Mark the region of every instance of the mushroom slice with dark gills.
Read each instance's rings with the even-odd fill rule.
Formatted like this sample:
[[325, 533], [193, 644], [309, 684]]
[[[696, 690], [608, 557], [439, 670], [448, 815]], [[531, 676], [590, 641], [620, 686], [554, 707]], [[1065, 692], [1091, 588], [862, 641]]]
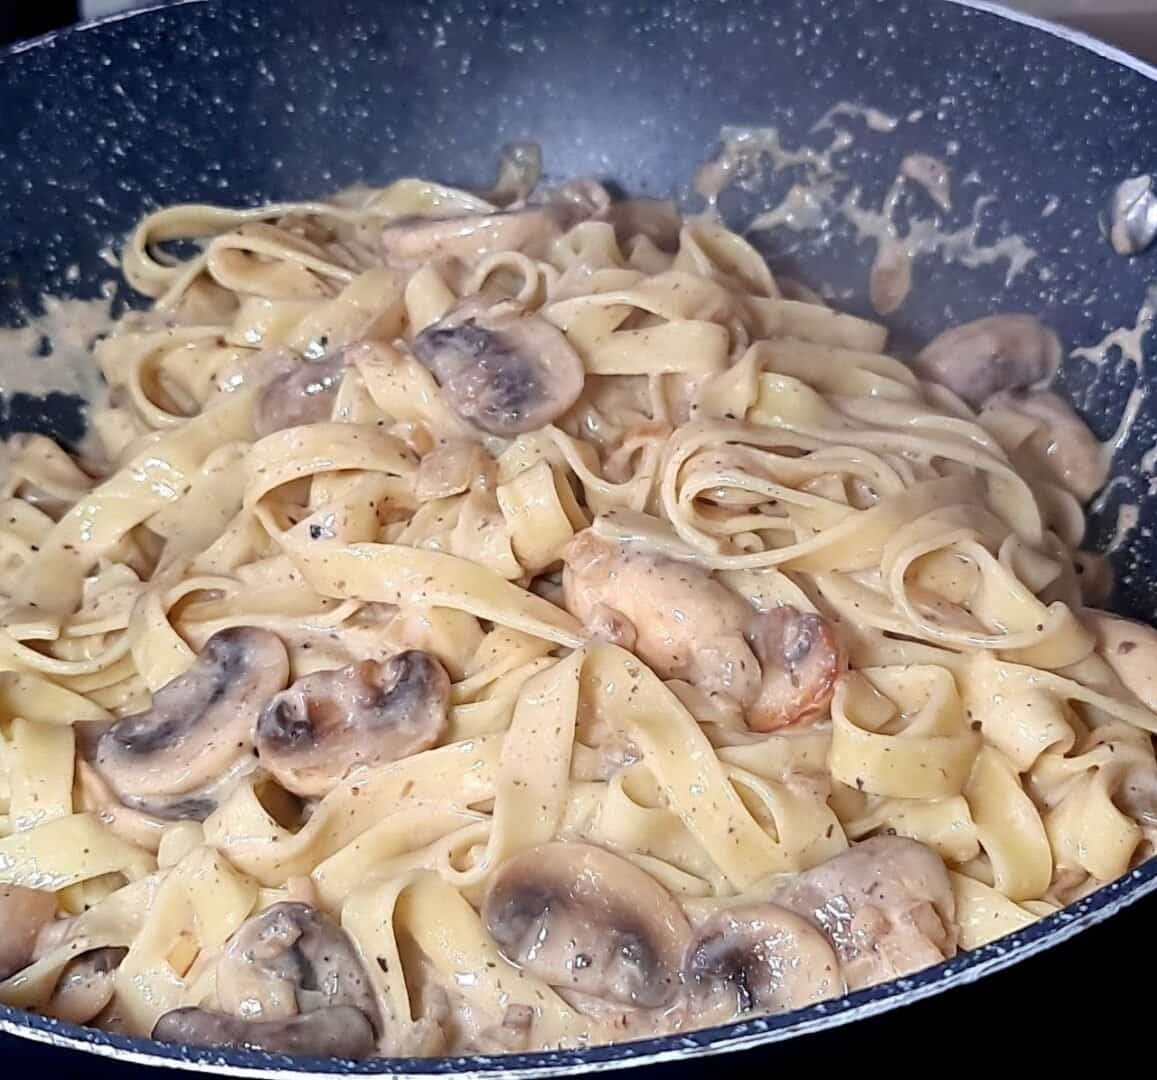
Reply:
[[499, 866], [481, 905], [484, 924], [506, 959], [553, 986], [567, 988], [599, 999], [645, 1008], [669, 1006], [680, 991], [680, 967], [692, 934], [681, 908], [653, 878], [627, 860], [604, 849], [580, 843], [552, 842], [523, 852]]
[[880, 836], [865, 841], [803, 873], [773, 891], [771, 900], [808, 920], [826, 935], [837, 953], [848, 989], [854, 990], [918, 971], [955, 955], [958, 932], [953, 891], [945, 864], [935, 852], [918, 842], [900, 837]]
[[838, 678], [847, 668], [847, 656], [835, 626], [822, 616], [784, 606], [757, 615], [748, 631], [748, 637], [762, 670], [760, 690], [747, 710], [747, 725], [755, 731], [771, 731], [787, 725], [805, 723], [826, 715]]
[[205, 644], [191, 668], [155, 692], [150, 710], [120, 719], [98, 738], [93, 763], [120, 799], [130, 806], [148, 805], [155, 814], [160, 800], [172, 800], [169, 806], [178, 805], [192, 794], [197, 817], [203, 809], [203, 792], [226, 774], [239, 775], [238, 765], [251, 755], [255, 724], [262, 708], [288, 681], [289, 667], [286, 649], [277, 635], [256, 627], [236, 627], [217, 632]]
[[765, 1014], [792, 1010], [842, 994], [843, 983], [838, 959], [825, 936], [801, 916], [777, 905], [752, 903], [724, 909], [711, 916], [699, 930], [687, 956], [684, 972], [697, 1026], [722, 1023], [745, 1013]]
[[491, 434], [510, 438], [551, 423], [572, 407], [582, 390], [585, 376], [583, 363], [562, 332], [544, 318], [527, 312], [511, 300], [489, 305], [479, 297], [465, 300], [442, 319], [421, 331], [411, 344], [414, 355], [432, 373], [451, 407], [466, 421]]
[[161, 1040], [211, 1046], [245, 1046], [283, 1054], [359, 1058], [372, 1054], [381, 1023], [371, 984], [352, 942], [340, 928], [309, 904], [282, 901], [246, 921], [228, 943], [216, 968], [216, 987], [222, 1012], [196, 1007], [174, 1010], [159, 1017], [152, 1036]]
[[114, 996], [116, 971], [127, 952], [126, 948], [106, 947], [92, 950], [77, 956], [66, 965], [45, 1011], [55, 1018], [78, 1024], [87, 1024], [108, 1006]]
[[284, 357], [278, 359], [257, 397], [254, 408], [254, 428], [258, 438], [286, 428], [328, 420], [346, 367], [344, 349], [315, 359], [301, 358], [287, 351]]
[[992, 395], [1002, 390], [1025, 389], [1049, 377], [1057, 370], [1063, 349], [1056, 334], [1034, 317], [1022, 314], [999, 314], [948, 329], [929, 343], [915, 359], [914, 368], [921, 377], [945, 386], [974, 408], [978, 408]]
[[286, 789], [303, 797], [323, 796], [356, 766], [375, 767], [433, 747], [445, 727], [449, 708], [450, 678], [438, 660], [426, 652], [410, 649], [382, 662], [367, 660], [345, 668], [310, 673], [273, 698], [263, 710], [256, 726], [256, 744], [261, 765]]

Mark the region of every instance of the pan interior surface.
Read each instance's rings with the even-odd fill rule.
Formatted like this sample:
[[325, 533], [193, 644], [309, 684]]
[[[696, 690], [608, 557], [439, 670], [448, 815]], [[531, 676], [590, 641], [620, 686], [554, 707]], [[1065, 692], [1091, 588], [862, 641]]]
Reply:
[[[484, 5], [336, 0], [333, 4], [192, 1], [20, 46], [0, 59], [0, 102], [11, 121], [0, 132], [0, 204], [10, 209], [0, 227], [0, 325], [19, 326], [44, 311], [44, 296], [94, 298], [111, 289], [114, 311], [131, 302], [108, 258], [144, 211], [179, 201], [243, 205], [300, 198], [410, 174], [483, 189], [493, 180], [497, 149], [513, 139], [540, 142], [549, 180], [592, 174], [631, 194], [675, 197], [690, 211], [702, 209], [703, 164], [719, 161], [722, 135], [774, 146], [744, 157], [718, 195], [719, 213], [737, 229], [790, 202], [802, 162], [831, 192], [821, 208], [749, 234], [776, 271], [828, 289], [836, 307], [874, 319], [867, 287], [885, 203], [903, 159], [923, 153], [949, 164], [953, 186], [942, 234], [916, 261], [912, 294], [886, 321], [898, 352], [912, 351], [948, 325], [1000, 311], [1036, 312], [1057, 329], [1069, 354], [1057, 384], [1113, 452], [1113, 480], [1091, 507], [1087, 546], [1109, 552], [1117, 572], [1113, 609], [1151, 623], [1157, 615], [1157, 580], [1152, 569], [1157, 412], [1146, 367], [1157, 253], [1117, 256], [1103, 236], [1102, 213], [1112, 187], [1154, 167], [1147, 120], [1157, 108], [1157, 87], [1147, 73], [989, 12], [946, 4], [911, 7], [900, 0], [791, 0], [710, 8], [685, 0], [654, 9], [556, 1]], [[1080, 931], [1155, 888], [1153, 862], [1028, 929], [918, 975], [805, 1010], [679, 1036], [574, 1052], [391, 1061], [394, 1075], [455, 1074], [557, 1075], [743, 1049], [872, 1014], [980, 977]], [[131, 1039], [0, 1008], [0, 1028], [32, 1038], [118, 1057], [244, 1075], [379, 1073], [382, 1063], [310, 1062], [243, 1051], [206, 1051]], [[40, 431], [75, 444], [85, 424], [78, 397], [45, 392], [39, 380], [0, 399], [0, 432]], [[888, 223], [908, 229], [931, 208], [914, 202]]]

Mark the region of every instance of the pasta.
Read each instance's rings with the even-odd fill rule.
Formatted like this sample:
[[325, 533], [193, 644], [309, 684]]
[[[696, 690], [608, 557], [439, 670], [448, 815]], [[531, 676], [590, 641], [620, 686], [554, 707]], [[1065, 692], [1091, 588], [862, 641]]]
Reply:
[[1157, 820], [1155, 632], [1096, 610], [1091, 555], [1076, 550], [1093, 459], [1102, 449], [1065, 413], [1073, 444], [1046, 444], [1061, 402], [1032, 387], [1049, 374], [1050, 332], [1028, 316], [957, 329], [910, 365], [888, 355], [883, 327], [787, 294], [742, 236], [648, 200], [613, 202], [589, 180], [544, 195], [498, 190], [486, 197], [409, 179], [316, 201], [241, 210], [179, 205], [147, 216], [124, 248], [124, 277], [152, 304], [124, 315], [94, 350], [109, 393], [92, 411], [93, 443], [77, 459], [40, 436], [14, 440], [0, 497], [0, 1002], [141, 1036], [323, 1056], [454, 1054], [571, 1047], [680, 1030], [805, 1005], [924, 967], [1023, 927], [1122, 874], [1151, 853]]

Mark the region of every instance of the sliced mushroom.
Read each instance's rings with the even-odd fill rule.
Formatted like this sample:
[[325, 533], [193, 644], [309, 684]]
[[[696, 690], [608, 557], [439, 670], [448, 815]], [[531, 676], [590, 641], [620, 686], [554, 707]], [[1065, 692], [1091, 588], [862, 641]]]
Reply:
[[96, 745], [95, 766], [122, 800], [168, 798], [197, 791], [236, 766], [250, 752], [258, 714], [269, 699], [287, 683], [289, 667], [286, 650], [278, 637], [265, 629], [237, 626], [217, 632], [205, 644], [192, 667], [156, 692], [150, 710], [121, 719], [101, 735]]
[[1153, 192], [1153, 178], [1147, 173], [1123, 180], [1113, 191], [1109, 204], [1109, 239], [1117, 254], [1128, 256], [1138, 254], [1150, 246], [1157, 235], [1157, 195]]
[[844, 989], [838, 960], [826, 937], [805, 919], [775, 904], [747, 904], [718, 911], [701, 927], [687, 957], [684, 972], [698, 1026], [722, 1022], [747, 1013], [766, 1014], [792, 1010], [839, 995]]
[[752, 700], [759, 685], [759, 666], [743, 635], [755, 612], [745, 601], [697, 565], [659, 556], [628, 543], [615, 543], [588, 529], [578, 534], [564, 553], [564, 596], [566, 608], [595, 633], [627, 646], [633, 639], [635, 654], [663, 678], [685, 677], [711, 691], [726, 693], [738, 700]]
[[14, 885], [0, 885], [0, 979], [6, 978], [32, 962], [39, 933], [54, 920], [57, 903], [53, 892]]
[[1082, 612], [1083, 619], [1096, 636], [1097, 651], [1125, 686], [1149, 709], [1157, 712], [1157, 630], [1150, 626], [1087, 607]]
[[128, 949], [116, 947], [108, 947], [89, 951], [74, 958], [64, 968], [45, 1012], [58, 1019], [77, 1024], [87, 1024], [111, 1003], [115, 990], [115, 974]]
[[1038, 429], [1022, 446], [1022, 453], [1030, 455], [1032, 464], [1084, 503], [1105, 485], [1109, 470], [1109, 458], [1103, 446], [1081, 418], [1063, 398], [1049, 391], [1012, 390], [997, 393], [985, 402], [983, 411], [1009, 412], [1038, 421]]
[[159, 1041], [206, 1047], [236, 1047], [292, 1056], [357, 1060], [372, 1056], [376, 1045], [373, 1027], [363, 1011], [349, 1006], [334, 1006], [280, 1020], [255, 1021], [242, 1019], [199, 1007], [185, 1007], [167, 1012], [158, 1019], [152, 1031], [152, 1038]]
[[154, 1038], [200, 1044], [253, 1046], [279, 1053], [362, 1058], [372, 1052], [381, 1023], [371, 984], [351, 940], [337, 925], [308, 904], [281, 901], [246, 921], [230, 939], [216, 967], [216, 985], [222, 1012], [200, 1009], [179, 1009], [162, 1016], [154, 1029]]
[[1062, 350], [1057, 334], [1034, 317], [1021, 314], [999, 314], [948, 329], [930, 342], [915, 359], [914, 366], [919, 376], [947, 387], [975, 409], [990, 397], [1001, 390], [1023, 389], [1050, 377], [1058, 367]]
[[955, 901], [946, 867], [937, 854], [917, 841], [882, 835], [862, 842], [797, 877], [774, 891], [770, 900], [801, 915], [823, 932], [836, 950], [848, 989], [854, 990], [915, 972], [955, 955], [958, 930], [955, 920]]
[[482, 904], [482, 917], [487, 930], [507, 959], [552, 985], [628, 1005], [654, 1009], [670, 1004], [678, 993], [681, 961], [691, 938], [690, 928], [679, 906], [656, 881], [629, 861], [604, 849], [581, 843], [553, 842], [525, 851], [502, 864], [492, 879]]
[[771, 731], [784, 726], [812, 721], [826, 715], [838, 678], [847, 668], [847, 655], [834, 625], [818, 614], [801, 612], [788, 605], [759, 614], [753, 621], [747, 635], [763, 672], [758, 694], [747, 710], [748, 726], [757, 731]]
[[485, 302], [475, 297], [458, 305], [442, 320], [424, 329], [413, 341], [413, 354], [431, 371], [454, 411], [477, 427], [494, 435], [510, 437], [549, 425], [570, 408], [583, 390], [584, 364], [561, 331], [540, 316], [525, 313], [516, 303], [507, 301], [488, 307]]
[[305, 676], [270, 701], [257, 722], [255, 740], [260, 762], [288, 791], [307, 797], [324, 795], [356, 766], [373, 767], [417, 753], [435, 745], [447, 722], [451, 679], [437, 659], [425, 652], [410, 649], [382, 662], [369, 660], [337, 670], [317, 671]]
[[277, 365], [259, 393], [254, 409], [254, 426], [256, 434], [260, 437], [291, 427], [329, 420], [346, 367], [344, 352], [338, 351], [318, 358], [300, 358], [291, 353]]

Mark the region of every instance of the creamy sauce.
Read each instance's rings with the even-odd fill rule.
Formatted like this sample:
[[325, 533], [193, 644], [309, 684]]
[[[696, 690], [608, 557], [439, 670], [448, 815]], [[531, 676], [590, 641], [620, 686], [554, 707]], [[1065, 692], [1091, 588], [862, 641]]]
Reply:
[[1152, 327], [1157, 308], [1157, 283], [1147, 289], [1145, 297], [1132, 326], [1114, 328], [1101, 341], [1093, 345], [1072, 350], [1071, 356], [1081, 358], [1100, 368], [1106, 361], [1112, 349], [1120, 350], [1120, 362], [1134, 364], [1139, 377], [1143, 372], [1145, 358], [1143, 350], [1143, 340]]
[[694, 189], [707, 200], [707, 216], [717, 216], [719, 194], [734, 184], [750, 189], [767, 175], [793, 169], [800, 174], [780, 203], [755, 216], [746, 231], [768, 231], [784, 228], [797, 232], [828, 233], [838, 218], [852, 226], [859, 241], [872, 241], [876, 245], [868, 291], [877, 312], [885, 315], [898, 309], [909, 295], [916, 259], [929, 255], [970, 268], [1006, 261], [1005, 283], [1010, 285], [1038, 254], [1020, 235], [1012, 234], [986, 245], [978, 240], [982, 213], [996, 198], [986, 193], [976, 196], [968, 224], [956, 229], [946, 229], [941, 220], [910, 215], [905, 233], [896, 217], [903, 197], [913, 184], [943, 214], [953, 209], [951, 169], [942, 159], [923, 153], [908, 154], [899, 161], [895, 178], [878, 209], [867, 203], [863, 190], [849, 181], [838, 156], [856, 143], [852, 134], [833, 125], [836, 116], [863, 117], [872, 131], [892, 132], [899, 123], [894, 118], [862, 106], [841, 102], [824, 114], [812, 130], [833, 129], [829, 145], [788, 147], [775, 127], [722, 129], [719, 154], [699, 169]]
[[78, 395], [88, 401], [94, 400], [103, 383], [91, 352], [94, 341], [113, 327], [110, 312], [111, 292], [104, 297], [91, 300], [61, 299], [46, 296], [42, 298], [43, 314], [31, 317], [23, 327], [0, 329], [0, 392], [9, 395], [21, 393], [41, 396], [53, 392]]
[[[841, 101], [832, 106], [811, 129], [813, 132], [834, 126], [832, 122], [837, 116], [843, 116], [863, 119], [870, 130], [883, 133], [891, 133], [897, 128], [900, 122], [898, 118], [889, 115], [878, 109], [851, 102]], [[911, 122], [922, 117], [923, 113], [912, 113], [908, 118]]]
[[1133, 502], [1123, 502], [1118, 506], [1116, 523], [1113, 534], [1105, 549], [1105, 554], [1111, 554], [1118, 550], [1128, 539], [1139, 523], [1140, 519], [1139, 506]]

